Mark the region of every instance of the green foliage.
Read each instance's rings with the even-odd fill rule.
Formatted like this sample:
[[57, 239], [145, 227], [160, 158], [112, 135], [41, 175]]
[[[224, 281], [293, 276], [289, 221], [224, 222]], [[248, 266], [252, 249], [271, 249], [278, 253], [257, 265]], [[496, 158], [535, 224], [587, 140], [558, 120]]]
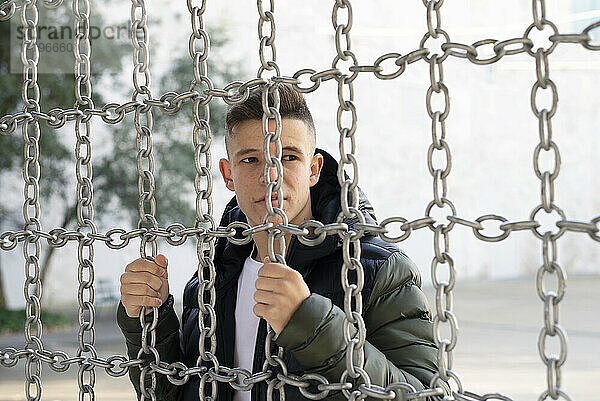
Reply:
[[[193, 132], [194, 124], [193, 111], [194, 103], [186, 103], [179, 112], [172, 115], [165, 114], [157, 108], [153, 109], [152, 151], [155, 165], [155, 179], [156, 189], [154, 194], [157, 205], [156, 218], [163, 227], [175, 222], [179, 222], [189, 226], [194, 226], [196, 218], [194, 181], [196, 173], [194, 161]], [[99, 215], [111, 215], [116, 207], [129, 218], [129, 226], [136, 228], [139, 220], [138, 205], [138, 176], [137, 167], [136, 131], [132, 121], [134, 116], [130, 115], [120, 123], [111, 127], [112, 152], [94, 167], [94, 186], [95, 206]], [[222, 48], [227, 42], [225, 29], [223, 25], [208, 29], [211, 36], [211, 55], [208, 59], [208, 71], [214, 86], [218, 88], [226, 85], [242, 73], [238, 64], [222, 63], [218, 56], [218, 49]], [[151, 88], [155, 98], [167, 92], [181, 93], [189, 90], [194, 77], [192, 60], [187, 51], [174, 58], [171, 70], [160, 78], [157, 88]], [[210, 124], [213, 141], [224, 135], [224, 126], [225, 104], [217, 98], [210, 102]], [[212, 58], [212, 48], [217, 49], [216, 56]], [[205, 140], [204, 134], [200, 134], [200, 142]], [[203, 113], [201, 109], [198, 114], [203, 118]]]
[[[26, 317], [27, 317], [25, 309], [11, 310], [0, 308], [0, 334], [22, 332], [25, 324]], [[44, 311], [41, 319], [44, 330], [68, 327], [72, 326], [76, 322], [67, 317], [67, 316], [49, 311]]]
[[[192, 103], [187, 103], [177, 114], [168, 115], [153, 107], [153, 153], [155, 165], [157, 217], [161, 223], [166, 225], [175, 221], [193, 225], [195, 220], [194, 186], [195, 170], [192, 137], [194, 123]], [[95, 216], [100, 220], [107, 215], [126, 217], [129, 221], [125, 226], [138, 226], [138, 184], [136, 138], [132, 111], [120, 124], [104, 126], [110, 130], [110, 150], [100, 157], [96, 154], [92, 154]], [[60, 132], [40, 122], [40, 147], [40, 200], [42, 204], [53, 197], [65, 200], [63, 213], [71, 215], [64, 221], [73, 222], [75, 217], [72, 212], [75, 200], [75, 186], [71, 179], [74, 160], [73, 150], [68, 148]], [[106, 76], [124, 72], [123, 61], [130, 63], [131, 43], [92, 41], [92, 85]], [[41, 97], [42, 110], [47, 111], [54, 107], [69, 108], [75, 103], [74, 88], [74, 74], [50, 73], [38, 75]], [[227, 42], [225, 24], [208, 28], [211, 36], [211, 56], [208, 60], [209, 74], [215, 87], [222, 87], [242, 73], [238, 64], [221, 63], [219, 52]], [[189, 90], [193, 77], [193, 61], [185, 50], [174, 57], [171, 70], [158, 79], [158, 85], [152, 85], [153, 98], [157, 98], [166, 92], [174, 91], [179, 93]], [[20, 127], [9, 136], [1, 138], [0, 174], [6, 172], [17, 178], [23, 162], [23, 140]], [[0, 83], [0, 115], [20, 112], [23, 106], [21, 99], [22, 73], [3, 73]], [[210, 123], [213, 140], [223, 135], [225, 105], [219, 98], [210, 103]], [[65, 24], [68, 8], [62, 7], [51, 12], [40, 6], [40, 21], [47, 25]], [[21, 52], [18, 48], [11, 49], [7, 40], [0, 42], [0, 71], [9, 72], [10, 52]], [[20, 210], [6, 210], [0, 203], [0, 231], [12, 213], [19, 220]], [[93, 86], [92, 99], [97, 109], [107, 102]], [[9, 37], [9, 24], [0, 24], [0, 37]], [[97, 25], [102, 25], [102, 16], [95, 14], [93, 7], [90, 19]], [[73, 123], [67, 123], [62, 132], [68, 132]], [[150, 54], [156, 50], [150, 40]]]
[[[46, 199], [55, 196], [65, 199], [74, 199], [74, 185], [69, 185], [68, 166], [72, 166], [73, 150], [68, 148], [58, 131], [40, 121], [40, 164], [41, 168], [40, 185], [40, 197]], [[11, 61], [15, 63], [15, 55], [21, 55], [20, 43], [12, 43], [7, 39], [15, 34], [10, 25], [17, 22], [0, 23], [0, 68], [0, 115], [12, 114], [22, 111], [23, 107], [22, 95], [23, 73], [13, 65], [11, 70]], [[53, 108], [71, 108], [75, 103], [75, 77], [73, 73], [64, 73], [60, 71], [55, 73], [38, 73], [37, 80], [40, 90], [40, 102], [41, 110], [46, 112]], [[130, 52], [129, 47], [123, 42], [91, 41], [92, 50], [91, 65], [91, 82], [98, 82], [105, 74], [115, 73], [121, 70], [123, 57]], [[23, 142], [21, 126], [7, 137], [0, 137], [0, 173], [8, 172], [13, 176], [19, 177], [23, 162]], [[45, 7], [39, 7], [39, 22], [45, 26], [63, 26], [70, 23], [69, 8], [65, 7], [49, 10]], [[93, 7], [89, 18], [98, 26], [103, 25], [103, 18]], [[103, 105], [105, 101], [99, 91], [94, 91], [92, 85], [92, 99], [95, 105]], [[0, 203], [0, 223], [6, 221], [6, 216], [15, 211], [6, 210]], [[40, 52], [40, 66], [44, 63], [44, 53]], [[18, 19], [18, 15], [12, 17]], [[66, 126], [72, 126], [71, 122]]]
[[[100, 232], [107, 231], [102, 222], [120, 218], [118, 226], [128, 229], [138, 226], [138, 185], [136, 132], [131, 111], [121, 123], [92, 129], [93, 202], [97, 227]], [[193, 103], [186, 103], [178, 113], [168, 115], [153, 107], [154, 126], [152, 133], [156, 188], [157, 218], [161, 227], [177, 221], [191, 227], [195, 224], [195, 198], [194, 181], [196, 173], [194, 161], [193, 132]], [[52, 129], [40, 120], [40, 202], [43, 214], [48, 212], [47, 206], [52, 199], [61, 199], [60, 206], [52, 215], [62, 216], [63, 228], [75, 229], [76, 186], [73, 177], [75, 159], [72, 145], [75, 136], [72, 122], [68, 122], [61, 130]], [[121, 88], [116, 80], [110, 79], [116, 74], [130, 73], [124, 64], [131, 65], [131, 42], [92, 41], [91, 71], [92, 99], [96, 109], [101, 109], [106, 103], [118, 101], [114, 98], [106, 99], [101, 94], [122, 94], [124, 89], [130, 91], [132, 86]], [[11, 49], [9, 41], [4, 39], [10, 36], [9, 23], [0, 23], [0, 78], [0, 116], [21, 112], [23, 108], [21, 97], [23, 74], [10, 72], [10, 55], [20, 54], [20, 45]], [[38, 77], [41, 111], [46, 112], [57, 107], [65, 109], [72, 108], [75, 103], [75, 81], [73, 73], [39, 73]], [[224, 24], [206, 28], [210, 34], [211, 48], [208, 64], [208, 73], [215, 88], [221, 88], [241, 75], [240, 63], [223, 62], [220, 52], [228, 41]], [[151, 85], [152, 96], [156, 99], [166, 92], [174, 91], [181, 93], [189, 90], [193, 78], [193, 61], [187, 50], [174, 56], [171, 69]], [[17, 130], [9, 135], [0, 137], [0, 180], [21, 177], [24, 142], [20, 125]], [[0, 202], [0, 232], [17, 229], [22, 225], [22, 211], [20, 206], [9, 210], [4, 202]], [[225, 104], [216, 98], [210, 104], [210, 123], [213, 140], [223, 136]], [[53, 10], [39, 7], [39, 21], [47, 25], [66, 25], [68, 6]], [[103, 19], [93, 7], [89, 20], [102, 27]], [[98, 134], [108, 130], [109, 137], [100, 144], [97, 139], [106, 137]], [[150, 40], [150, 55], [156, 50]], [[2, 287], [2, 277], [0, 273], [0, 294]], [[40, 65], [44, 64], [44, 58], [40, 57]], [[201, 92], [203, 88], [199, 85], [196, 89]], [[205, 139], [201, 133], [200, 142]]]

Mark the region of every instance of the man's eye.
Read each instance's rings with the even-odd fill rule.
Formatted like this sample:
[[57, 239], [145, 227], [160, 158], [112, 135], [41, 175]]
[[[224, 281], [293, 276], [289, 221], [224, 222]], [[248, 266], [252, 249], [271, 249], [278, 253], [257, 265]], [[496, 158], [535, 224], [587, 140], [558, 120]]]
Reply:
[[[298, 157], [294, 155], [286, 155], [281, 158], [284, 160], [290, 161], [298, 159]], [[288, 158], [290, 159], [285, 159]]]
[[252, 163], [257, 161], [257, 158], [255, 157], [249, 157], [242, 159], [241, 162], [244, 163]]

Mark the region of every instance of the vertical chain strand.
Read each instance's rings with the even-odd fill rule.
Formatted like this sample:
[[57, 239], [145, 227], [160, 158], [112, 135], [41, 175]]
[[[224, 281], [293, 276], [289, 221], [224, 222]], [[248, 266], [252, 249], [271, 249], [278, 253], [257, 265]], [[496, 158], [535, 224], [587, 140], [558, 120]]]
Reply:
[[[134, 122], [137, 134], [136, 144], [137, 150], [138, 188], [140, 196], [138, 207], [139, 213], [138, 229], [142, 228], [145, 223], [158, 230], [158, 224], [155, 217], [156, 209], [156, 204], [154, 196], [155, 185], [154, 174], [154, 162], [152, 152], [152, 139], [153, 119], [151, 107], [146, 105], [139, 105], [135, 109]], [[131, 15], [131, 35], [134, 48], [133, 53], [133, 78], [134, 90], [131, 101], [137, 101], [139, 95], [146, 95], [148, 99], [153, 99], [149, 88], [151, 81], [149, 65], [149, 37], [146, 23], [147, 17], [145, 0], [132, 0]], [[141, 342], [142, 346], [137, 357], [140, 358], [144, 354], [154, 357], [154, 363], [159, 366], [160, 358], [156, 346], [156, 334], [155, 329], [158, 322], [158, 307], [152, 307], [152, 321], [148, 322], [145, 317], [147, 308], [142, 308], [139, 317], [142, 330]], [[156, 401], [156, 372], [146, 365], [140, 372], [140, 379], [141, 401], [148, 399]], [[140, 257], [147, 259], [154, 260], [157, 254], [157, 248], [156, 237], [146, 232], [141, 239], [140, 246]], [[148, 242], [151, 246], [151, 256], [146, 255]], [[147, 387], [146, 375], [149, 375], [150, 387]], [[150, 210], [145, 210], [148, 202]], [[139, 81], [142, 76], [144, 81]]]
[[[137, 150], [138, 186], [140, 197], [138, 205], [139, 215], [138, 228], [142, 228], [144, 223], [149, 224], [154, 228], [159, 228], [155, 217], [156, 209], [156, 204], [154, 196], [155, 187], [154, 170], [154, 161], [152, 153], [152, 140], [153, 118], [151, 107], [146, 105], [142, 106], [138, 105], [135, 109], [134, 121], [137, 134]], [[145, 4], [144, 0], [132, 0], [131, 17], [132, 24], [131, 29], [132, 42], [134, 47], [133, 56], [134, 69], [133, 74], [134, 91], [132, 97], [132, 101], [137, 101], [139, 95], [146, 95], [148, 99], [152, 99], [150, 88], [151, 78], [149, 66], [149, 51], [148, 47], [149, 37], [146, 23], [147, 17]], [[156, 238], [145, 234], [141, 240], [140, 251], [141, 257], [146, 258], [146, 246], [149, 242], [151, 246], [151, 258], [156, 257], [157, 251]], [[140, 15], [136, 16], [138, 10], [140, 10]], [[139, 81], [142, 76], [144, 81]], [[145, 210], [147, 205], [150, 210]], [[137, 37], [141, 32], [141, 38]]]
[[[532, 230], [534, 235], [542, 241], [542, 264], [537, 271], [536, 282], [536, 289], [539, 297], [544, 304], [544, 311], [543, 315], [544, 323], [538, 338], [538, 351], [542, 360], [546, 367], [547, 388], [539, 397], [539, 401], [544, 401], [549, 397], [554, 400], [560, 399], [571, 400], [561, 385], [561, 366], [565, 363], [567, 355], [567, 336], [566, 332], [559, 323], [559, 305], [565, 294], [567, 274], [558, 263], [556, 240], [564, 233], [564, 228], [559, 228], [556, 233], [549, 231], [540, 233], [535, 226]], [[556, 212], [564, 223], [567, 219], [563, 211], [555, 203], [554, 182], [559, 174], [561, 161], [558, 147], [552, 138], [552, 127], [551, 120], [556, 111], [558, 102], [558, 95], [556, 86], [549, 76], [549, 64], [548, 57], [553, 47], [546, 49], [539, 47], [535, 53], [531, 50], [527, 52], [535, 58], [536, 72], [537, 79], [532, 88], [530, 96], [532, 111], [538, 121], [538, 129], [540, 141], [536, 146], [533, 155], [533, 163], [534, 171], [541, 183], [541, 203], [531, 212], [530, 220], [534, 221], [539, 212], [551, 213]], [[539, 30], [543, 30], [545, 25], [554, 25], [545, 18], [545, 0], [532, 0], [532, 8], [533, 22], [528, 29], [527, 33], [534, 27]], [[537, 94], [540, 89], [551, 91], [552, 101], [550, 109], [537, 107]], [[552, 153], [554, 158], [553, 171], [543, 170], [540, 164], [540, 155], [542, 151]], [[559, 345], [558, 355], [554, 354], [547, 356], [546, 342], [549, 337], [558, 337]], [[556, 290], [546, 289], [546, 280], [548, 276], [553, 276], [557, 284]], [[538, 11], [538, 2], [541, 7]]]
[[[25, 349], [35, 344], [38, 352], [43, 352], [42, 335], [41, 307], [42, 285], [40, 278], [40, 244], [39, 237], [27, 236], [24, 241], [23, 248], [25, 263], [25, 276], [24, 293], [26, 304], [26, 318], [24, 330], [25, 340]], [[23, 229], [41, 231], [39, 196], [39, 182], [40, 174], [39, 151], [40, 128], [38, 119], [27, 119], [23, 122], [22, 131], [24, 142], [24, 163], [23, 167], [24, 189], [24, 195], [23, 214], [25, 223]], [[23, 65], [23, 86], [22, 90], [23, 112], [40, 112], [40, 91], [37, 81], [37, 69], [39, 58], [39, 50], [37, 42], [38, 8], [35, 0], [24, 0], [20, 15], [23, 28], [23, 37], [21, 57]], [[42, 362], [29, 354], [25, 366], [25, 389], [27, 401], [40, 400], [42, 392], [41, 381]]]
[[[261, 86], [263, 117], [262, 115], [263, 151], [265, 162], [264, 170], [265, 196], [265, 203], [266, 211], [263, 217], [262, 224], [267, 227], [270, 218], [275, 221], [281, 220], [280, 225], [288, 226], [288, 218], [282, 208], [284, 196], [282, 188], [283, 180], [283, 167], [281, 161], [282, 152], [281, 135], [281, 116], [279, 112], [280, 100], [278, 84], [270, 81]], [[262, 78], [264, 71], [274, 71], [276, 76], [280, 76], [280, 70], [276, 60], [276, 52], [275, 39], [276, 29], [274, 11], [274, 0], [269, 0], [269, 9], [265, 11], [264, 0], [257, 0], [257, 7], [259, 15], [258, 29], [260, 66], [257, 73], [257, 78]], [[267, 230], [267, 252], [270, 262], [285, 264], [286, 245], [285, 232], [276, 227]], [[287, 377], [287, 368], [283, 360], [284, 349], [279, 346], [273, 346], [272, 341], [275, 333], [267, 321], [267, 335], [265, 339], [265, 361], [261, 372], [266, 373], [269, 366], [282, 367], [283, 375]], [[266, 380], [268, 386], [267, 395], [268, 401], [272, 401], [273, 389], [278, 389], [279, 396], [281, 401], [285, 401], [285, 384], [277, 377]], [[265, 55], [267, 47], [272, 51], [270, 60]], [[273, 207], [272, 196], [276, 193], [277, 206]], [[271, 169], [277, 171], [275, 180], [271, 179]], [[270, 144], [275, 144], [275, 154], [271, 155]], [[269, 23], [269, 35], [265, 35], [264, 28]], [[276, 355], [272, 355], [274, 348], [278, 349]], [[277, 240], [278, 250], [274, 247]], [[269, 127], [272, 122], [273, 128]]]
[[[257, 4], [259, 15], [258, 29], [259, 45], [259, 57], [261, 64], [256, 75], [260, 79], [265, 71], [274, 71], [277, 76], [281, 75], [279, 67], [276, 62], [276, 52], [275, 39], [276, 29], [274, 13], [274, 0], [268, 0], [269, 4], [269, 9], [265, 10], [263, 3], [266, 0], [257, 0]], [[269, 28], [269, 35], [264, 34], [264, 28], [268, 22]], [[266, 55], [268, 48], [271, 52], [270, 60]]]
[[[453, 351], [458, 341], [458, 322], [452, 310], [453, 290], [456, 278], [456, 273], [453, 260], [450, 253], [450, 232], [455, 224], [451, 220], [448, 225], [440, 224], [430, 226], [434, 234], [434, 256], [431, 266], [432, 281], [436, 292], [436, 312], [433, 318], [434, 333], [434, 340], [438, 349], [437, 363], [438, 371], [433, 377], [429, 386], [433, 388], [440, 387], [448, 389], [450, 380], [453, 378], [458, 388], [458, 393], [462, 393], [462, 385], [458, 377], [453, 371]], [[428, 218], [434, 206], [441, 210], [448, 205], [452, 216], [457, 216], [455, 207], [447, 196], [447, 177], [451, 171], [452, 159], [449, 146], [445, 139], [445, 121], [449, 113], [450, 105], [450, 98], [448, 89], [444, 83], [443, 68], [444, 55], [433, 54], [429, 57], [423, 57], [429, 64], [430, 85], [426, 95], [426, 109], [431, 120], [432, 143], [429, 147], [427, 161], [429, 171], [433, 178], [433, 192], [434, 198], [427, 206], [425, 214]], [[441, 27], [441, 14], [440, 10], [443, 0], [424, 0], [423, 2], [427, 9], [426, 19], [428, 29], [421, 41], [421, 49], [429, 37], [438, 38], [441, 34], [449, 41], [449, 36]], [[434, 92], [444, 97], [444, 109], [434, 111], [432, 107], [432, 99]], [[446, 165], [441, 168], [434, 166], [433, 157], [435, 151], [441, 151], [445, 156]], [[451, 338], [442, 338], [439, 327], [441, 323], [447, 325]], [[445, 266], [448, 272], [446, 280], [440, 278], [439, 269], [441, 265]]]
[[[203, 360], [212, 363], [211, 371], [220, 375], [220, 366], [215, 354], [217, 345], [215, 332], [217, 323], [215, 309], [216, 295], [215, 286], [216, 270], [214, 264], [215, 238], [211, 236], [199, 235], [197, 243], [198, 271], [198, 303], [202, 318], [198, 317], [199, 333], [198, 345], [199, 353], [195, 366], [200, 366]], [[212, 137], [210, 126], [210, 110], [209, 106], [210, 96], [204, 99], [198, 98], [194, 100], [194, 125], [193, 132], [194, 160], [196, 171], [194, 186], [196, 194], [196, 216], [195, 227], [208, 226], [211, 231], [216, 228], [213, 216], [211, 161], [211, 155], [210, 148]], [[200, 83], [205, 83], [210, 90], [213, 86], [208, 74], [207, 60], [210, 48], [210, 38], [204, 27], [203, 15], [206, 8], [206, 1], [202, 0], [200, 5], [194, 5], [192, 0], [188, 0], [187, 5], [191, 18], [192, 32], [189, 39], [189, 54], [193, 62], [194, 78], [190, 86], [190, 90]], [[205, 371], [199, 387], [199, 399], [212, 400], [217, 400], [217, 382], [211, 378]], [[200, 51], [196, 50], [195, 42], [200, 41], [204, 44]], [[202, 188], [202, 178], [206, 179], [206, 188]], [[206, 393], [207, 388], [206, 381], [210, 384], [210, 393]], [[205, 325], [205, 316], [209, 317], [209, 325]], [[203, 210], [203, 201], [207, 203]], [[208, 294], [208, 303], [205, 299]]]
[[[94, 346], [95, 331], [94, 326], [95, 315], [94, 303], [94, 270], [93, 261], [94, 255], [93, 238], [78, 237], [78, 276], [79, 286], [78, 291], [79, 317], [78, 349], [77, 357], [87, 356], [94, 359], [98, 357]], [[90, 141], [91, 125], [90, 119], [84, 120], [84, 113], [79, 113], [75, 121], [75, 130], [77, 141], [75, 146], [77, 189], [77, 204], [76, 208], [78, 225], [78, 232], [89, 231], [82, 234], [96, 234], [97, 230], [93, 221], [94, 216], [91, 154], [92, 150]], [[91, 97], [90, 65], [91, 53], [91, 46], [89, 36], [89, 25], [90, 5], [89, 0], [73, 0], [72, 7], [75, 18], [74, 22], [75, 92], [76, 101], [74, 105], [74, 109], [81, 110], [83, 106], [87, 109], [95, 109]], [[79, 401], [86, 399], [91, 401], [95, 399], [94, 387], [95, 383], [95, 366], [85, 361], [79, 365], [78, 377], [79, 391]]]
[[[344, 384], [348, 376], [354, 379], [362, 378], [363, 386], [369, 389], [371, 385], [370, 377], [364, 369], [365, 358], [364, 351], [364, 345], [366, 338], [366, 329], [362, 314], [362, 291], [364, 283], [364, 270], [360, 261], [361, 253], [360, 238], [364, 235], [363, 231], [352, 230], [351, 225], [338, 234], [342, 240], [342, 252], [343, 262], [340, 274], [344, 296], [344, 326], [343, 334], [346, 345], [346, 367], [340, 378], [340, 383]], [[340, 160], [338, 165], [337, 178], [341, 187], [340, 196], [342, 210], [337, 217], [337, 223], [352, 221], [361, 224], [365, 224], [364, 215], [358, 210], [358, 184], [359, 174], [358, 163], [355, 153], [355, 134], [357, 126], [357, 115], [354, 103], [354, 90], [353, 81], [357, 75], [356, 71], [350, 75], [343, 73], [335, 77], [338, 84], [338, 105], [336, 118], [339, 135], [340, 151]], [[332, 12], [332, 22], [335, 33], [335, 45], [337, 53], [332, 62], [332, 68], [336, 69], [339, 61], [352, 60], [355, 67], [358, 63], [356, 57], [351, 49], [350, 32], [353, 18], [352, 7], [349, 0], [335, 0]], [[354, 399], [361, 396], [361, 390], [355, 390], [351, 393], [344, 387], [341, 392], [348, 398]], [[347, 20], [342, 23], [337, 22], [340, 9], [345, 9], [347, 13]], [[350, 165], [353, 172], [352, 179], [346, 177], [344, 169], [345, 165]], [[348, 128], [343, 126], [344, 113], [349, 113], [351, 121]], [[348, 138], [352, 144], [349, 154], [344, 151], [344, 144]], [[350, 270], [356, 275], [356, 283], [352, 283], [350, 279]], [[352, 338], [351, 328], [354, 324], [358, 329], [356, 335]]]
[[[264, 171], [265, 193], [265, 202], [266, 210], [261, 224], [268, 225], [270, 219], [277, 221], [282, 220], [278, 225], [288, 226], [288, 218], [282, 207], [284, 198], [282, 186], [283, 182], [283, 169], [281, 161], [282, 152], [281, 135], [280, 97], [277, 83], [268, 82], [262, 89], [262, 100], [263, 114], [262, 118], [263, 150], [265, 161]], [[285, 232], [277, 227], [267, 230], [267, 248], [269, 260], [275, 263], [286, 264], [285, 258], [286, 250]], [[269, 365], [274, 366], [280, 366], [287, 376], [287, 369], [283, 361], [283, 347], [277, 346], [277, 355], [272, 355], [272, 339], [275, 333], [267, 321], [267, 335], [265, 339], [265, 351], [266, 359], [263, 365], [263, 373], [267, 370]], [[285, 388], [279, 378], [267, 379], [269, 389], [278, 388], [281, 401], [285, 401]], [[271, 155], [270, 144], [275, 143], [275, 154]], [[272, 181], [271, 168], [276, 171], [276, 178]], [[277, 199], [277, 206], [273, 206], [273, 199]], [[273, 121], [273, 129], [269, 125], [269, 121]], [[272, 398], [272, 392], [268, 393], [268, 398]], [[271, 198], [275, 192], [277, 198]], [[277, 240], [278, 248], [274, 247]]]

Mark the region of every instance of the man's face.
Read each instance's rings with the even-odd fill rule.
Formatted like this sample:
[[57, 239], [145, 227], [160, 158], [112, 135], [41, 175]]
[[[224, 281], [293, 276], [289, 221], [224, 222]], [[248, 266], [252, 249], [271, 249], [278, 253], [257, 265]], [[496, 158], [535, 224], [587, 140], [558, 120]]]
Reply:
[[[247, 120], [237, 125], [228, 141], [228, 159], [221, 159], [219, 163], [220, 170], [227, 188], [235, 192], [238, 204], [252, 226], [261, 224], [266, 211], [265, 194], [263, 142], [262, 124], [261, 120]], [[283, 177], [282, 191], [283, 195], [283, 208], [290, 224], [298, 224], [312, 217], [310, 198], [310, 187], [317, 184], [324, 159], [320, 154], [313, 156], [310, 132], [302, 120], [284, 118], [281, 122], [282, 126], [281, 134]], [[270, 217], [267, 221], [277, 224], [283, 222], [278, 215], [276, 218]], [[276, 169], [270, 168], [271, 181], [275, 181], [277, 174]], [[275, 143], [270, 143], [270, 154], [275, 156]], [[269, 129], [274, 131], [274, 121], [269, 121]], [[276, 200], [272, 200], [273, 207], [278, 206]]]

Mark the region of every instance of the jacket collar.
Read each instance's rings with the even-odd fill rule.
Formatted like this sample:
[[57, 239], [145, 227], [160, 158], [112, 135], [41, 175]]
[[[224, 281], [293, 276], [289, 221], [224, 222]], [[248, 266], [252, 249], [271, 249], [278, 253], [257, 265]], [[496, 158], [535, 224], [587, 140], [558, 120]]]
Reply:
[[[324, 150], [317, 148], [314, 153], [320, 153], [324, 159], [319, 181], [310, 190], [312, 215], [314, 219], [324, 224], [335, 223], [338, 215], [341, 211], [340, 194], [341, 188], [337, 177], [338, 163], [329, 153]], [[214, 258], [217, 266], [217, 275], [215, 284], [216, 288], [223, 288], [236, 279], [243, 267], [243, 263], [254, 247], [254, 241], [244, 245], [233, 244], [223, 237], [219, 237], [216, 241]], [[329, 234], [321, 244], [313, 246], [305, 245], [299, 242], [296, 236], [292, 236], [286, 256], [286, 262], [305, 277], [311, 271], [312, 262], [336, 251], [341, 245], [341, 237]], [[219, 224], [224, 227], [234, 221], [247, 222], [247, 218], [238, 206], [235, 195], [226, 206]], [[359, 198], [358, 209], [363, 215], [367, 224], [377, 224], [373, 208], [363, 191], [358, 187]], [[358, 218], [349, 219], [345, 218], [343, 222], [350, 225], [356, 222]], [[349, 178], [345, 171], [344, 173], [345, 178]], [[351, 200], [351, 194], [349, 194], [349, 203]]]

